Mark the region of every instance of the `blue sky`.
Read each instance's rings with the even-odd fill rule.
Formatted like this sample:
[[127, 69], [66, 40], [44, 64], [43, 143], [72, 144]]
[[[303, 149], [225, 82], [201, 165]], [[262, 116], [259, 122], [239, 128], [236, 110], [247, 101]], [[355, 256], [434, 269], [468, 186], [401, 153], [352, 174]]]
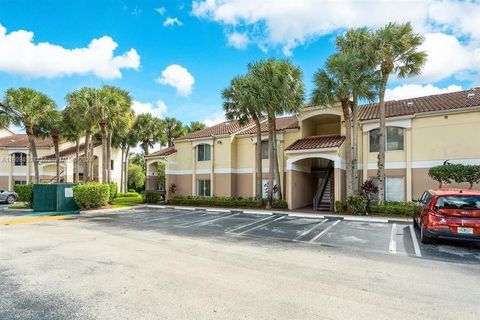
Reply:
[[287, 58], [302, 68], [308, 95], [311, 91], [313, 74], [334, 50], [333, 41], [335, 35], [349, 28], [366, 25], [375, 28], [389, 21], [411, 21], [417, 31], [425, 36], [425, 48], [430, 58], [423, 75], [414, 79], [392, 80], [387, 97], [398, 98], [451, 91], [478, 85], [480, 66], [480, 4], [475, 1], [413, 1], [409, 2], [363, 1], [266, 0], [262, 1], [242, 0], [175, 1], [161, 0], [130, 1], [126, 0], [72, 1], [41, 1], [3, 0], [0, 4], [0, 89], [3, 93], [7, 88], [25, 86], [40, 90], [55, 99], [60, 109], [65, 105], [64, 98], [67, 93], [83, 86], [115, 85], [128, 90], [134, 99], [137, 112], [151, 112], [162, 117], [173, 116], [185, 122], [197, 120], [211, 124], [222, 120], [220, 90], [227, 86], [232, 77], [245, 73], [248, 62], [267, 57]]

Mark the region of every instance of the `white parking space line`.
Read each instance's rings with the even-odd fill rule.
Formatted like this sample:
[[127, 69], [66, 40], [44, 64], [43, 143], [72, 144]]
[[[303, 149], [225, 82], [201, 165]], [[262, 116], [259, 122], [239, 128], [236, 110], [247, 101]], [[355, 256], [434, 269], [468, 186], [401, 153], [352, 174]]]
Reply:
[[416, 235], [413, 225], [409, 225], [410, 231], [410, 233], [412, 238], [414, 249], [415, 255], [418, 257], [422, 257], [418, 241]]
[[143, 221], [140, 222], [145, 223], [146, 223], [150, 222], [166, 220], [177, 217], [179, 217], [196, 214], [198, 212], [189, 212], [187, 213], [179, 214], [175, 214], [168, 216], [161, 217], [159, 218], [151, 219]]
[[231, 230], [227, 231], [227, 233], [235, 232], [236, 231], [255, 224], [266, 220], [271, 219], [275, 216], [271, 215], [267, 217], [262, 219], [247, 223], [239, 226]]
[[336, 225], [341, 222], [341, 220], [337, 220], [316, 236], [309, 241], [310, 242], [314, 242], [319, 239], [323, 237], [325, 235]]
[[251, 228], [239, 233], [236, 233], [236, 235], [242, 235], [248, 232], [258, 229], [267, 225], [273, 222], [281, 220], [285, 218], [284, 216], [280, 216], [282, 217], [277, 217], [276, 219], [266, 222], [257, 226]]
[[295, 241], [307, 235], [324, 223], [328, 220], [326, 219], [325, 219], [320, 222], [316, 224], [311, 228], [307, 230], [306, 230], [301, 234], [292, 240]]
[[397, 253], [396, 236], [396, 227], [397, 227], [396, 223], [393, 223], [392, 226], [390, 239], [389, 250], [390, 253], [395, 254]]
[[200, 221], [192, 222], [187, 222], [176, 226], [178, 227], [187, 228], [195, 226], [200, 226], [205, 225], [212, 222], [227, 218], [238, 215], [241, 213], [230, 213], [219, 216]]

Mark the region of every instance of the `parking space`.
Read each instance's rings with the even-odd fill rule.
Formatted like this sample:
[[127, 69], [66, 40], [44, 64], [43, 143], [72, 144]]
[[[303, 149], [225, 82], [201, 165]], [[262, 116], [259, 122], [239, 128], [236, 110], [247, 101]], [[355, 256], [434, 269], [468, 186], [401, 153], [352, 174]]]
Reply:
[[369, 252], [466, 263], [480, 263], [480, 245], [473, 243], [441, 243], [430, 245], [419, 244], [419, 234], [409, 222], [390, 222], [354, 221], [333, 217], [296, 217], [279, 214], [268, 215], [258, 212], [219, 212], [190, 209], [191, 210], [167, 208], [162, 209], [144, 208], [130, 210], [122, 213], [100, 215], [86, 218], [89, 221], [100, 223], [112, 227], [124, 227], [145, 230], [161, 230], [184, 235], [226, 237], [259, 241], [286, 241], [314, 246], [325, 246], [334, 247], [361, 252]]

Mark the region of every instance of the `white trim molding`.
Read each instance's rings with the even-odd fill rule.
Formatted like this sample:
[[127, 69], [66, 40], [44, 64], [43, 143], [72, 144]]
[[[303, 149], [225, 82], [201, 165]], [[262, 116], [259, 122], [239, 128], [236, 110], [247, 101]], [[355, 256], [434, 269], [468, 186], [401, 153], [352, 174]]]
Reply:
[[[386, 126], [389, 127], [411, 128], [411, 117], [408, 118], [387, 120], [386, 121]], [[362, 131], [364, 132], [368, 132], [374, 129], [378, 129], [380, 125], [378, 120], [374, 121], [376, 122], [364, 122], [362, 126]]]
[[301, 122], [310, 118], [321, 115], [333, 115], [342, 117], [343, 113], [341, 111], [329, 108], [325, 109], [320, 108], [316, 110], [315, 109], [307, 110], [303, 112], [298, 116], [297, 117], [300, 122]]
[[207, 138], [209, 139], [204, 139], [192, 140], [192, 147], [195, 147], [202, 144], [207, 144], [211, 146], [214, 144], [213, 138]]

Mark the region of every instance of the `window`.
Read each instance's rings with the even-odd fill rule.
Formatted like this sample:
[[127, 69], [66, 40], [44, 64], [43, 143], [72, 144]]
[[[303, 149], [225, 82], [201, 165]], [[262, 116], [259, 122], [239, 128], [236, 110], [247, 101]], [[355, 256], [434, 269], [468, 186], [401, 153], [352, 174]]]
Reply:
[[197, 160], [200, 161], [210, 161], [211, 159], [211, 146], [207, 144], [202, 144], [197, 146], [198, 151], [197, 154]]
[[264, 159], [269, 159], [269, 152], [268, 145], [269, 145], [268, 141], [261, 141], [261, 158]]
[[27, 164], [27, 155], [24, 153], [14, 153], [14, 165], [17, 166], [26, 166]]
[[[387, 127], [386, 146], [386, 151], [404, 150], [404, 129], [399, 127]], [[370, 146], [370, 152], [379, 152], [380, 130], [378, 129], [374, 129], [369, 132]]]
[[[405, 195], [405, 190], [404, 177], [400, 177], [387, 176], [385, 179], [385, 184], [384, 195], [385, 201], [394, 201], [403, 202]], [[378, 177], [371, 177], [370, 179], [374, 185], [378, 187]], [[378, 194], [371, 195], [371, 200], [378, 201]]]
[[443, 209], [464, 210], [480, 210], [480, 196], [443, 196], [437, 199], [435, 206], [438, 209]]
[[26, 185], [26, 181], [24, 180], [15, 180], [14, 183], [14, 185]]
[[211, 196], [211, 187], [210, 180], [197, 180], [197, 195], [200, 196]]
[[110, 162], [111, 166], [110, 165], [112, 171], [113, 169], [114, 171], [114, 160], [111, 160], [111, 164]]

